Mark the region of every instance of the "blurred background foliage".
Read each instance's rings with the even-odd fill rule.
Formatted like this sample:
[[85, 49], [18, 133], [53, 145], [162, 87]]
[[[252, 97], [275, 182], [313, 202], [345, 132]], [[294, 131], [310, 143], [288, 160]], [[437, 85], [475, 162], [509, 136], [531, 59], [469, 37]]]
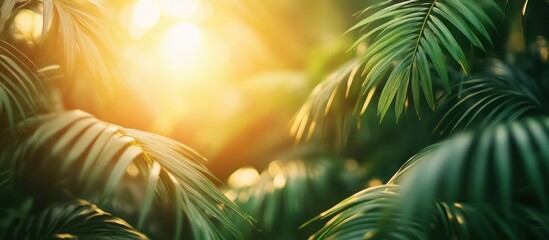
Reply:
[[352, 51], [346, 52], [353, 38], [353, 34], [343, 34], [353, 23], [352, 15], [365, 4], [358, 1], [257, 1], [142, 0], [136, 1], [99, 1], [107, 9], [110, 20], [109, 29], [121, 44], [120, 52], [128, 65], [129, 81], [114, 90], [115, 96], [107, 100], [103, 97], [97, 101], [88, 101], [94, 97], [87, 86], [74, 86], [67, 98], [70, 107], [80, 108], [110, 122], [154, 132], [188, 144], [209, 159], [208, 166], [217, 176], [224, 179], [241, 166], [248, 165], [263, 168], [271, 161], [293, 148], [294, 138], [287, 133], [292, 118], [314, 86], [343, 62], [354, 56]]

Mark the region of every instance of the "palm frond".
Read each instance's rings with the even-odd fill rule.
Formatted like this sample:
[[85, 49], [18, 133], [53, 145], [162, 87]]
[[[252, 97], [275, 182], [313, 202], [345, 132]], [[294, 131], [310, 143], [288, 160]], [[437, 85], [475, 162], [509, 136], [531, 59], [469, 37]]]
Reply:
[[441, 202], [431, 201], [426, 203], [432, 208], [427, 217], [415, 216], [404, 216], [401, 207], [402, 201], [406, 201], [406, 196], [401, 194], [400, 186], [389, 184], [365, 189], [342, 201], [308, 222], [308, 224], [329, 219], [327, 223], [313, 235], [309, 239], [357, 239], [361, 238], [368, 239], [544, 239], [549, 233], [546, 227], [548, 215], [526, 206], [518, 204], [513, 205], [509, 212], [502, 213], [499, 208], [487, 204], [475, 206], [460, 202]]
[[457, 130], [466, 130], [471, 126], [475, 126], [481, 129], [492, 126], [499, 123], [509, 123], [528, 113], [533, 113], [548, 112], [546, 108], [546, 100], [542, 93], [542, 86], [527, 76], [522, 72], [496, 59], [491, 59], [486, 61], [484, 70], [468, 79], [465, 80], [458, 84], [451, 98], [436, 111], [445, 112], [437, 127], [436, 131], [441, 134], [446, 133], [451, 133]]
[[427, 147], [409, 160], [389, 182], [387, 186], [367, 189], [343, 201], [312, 221], [332, 219], [311, 238], [318, 239], [352, 239], [362, 237], [383, 239], [425, 237], [436, 239], [473, 239], [477, 237], [485, 239], [546, 239], [549, 235], [546, 224], [549, 215], [548, 196], [549, 152], [547, 148], [549, 141], [549, 118], [528, 118], [505, 125], [497, 125], [477, 133], [470, 132], [453, 136], [449, 140]]
[[340, 239], [344, 240], [351, 239], [426, 239], [428, 235], [424, 232], [424, 223], [420, 222], [411, 223], [410, 219], [399, 217], [398, 206], [399, 197], [398, 192], [398, 186], [394, 185], [383, 185], [363, 190], [347, 198], [308, 222], [307, 224], [321, 220], [330, 219], [325, 226], [320, 229], [308, 239]]
[[477, 134], [467, 133], [455, 136], [446, 141], [426, 149], [410, 159], [394, 177], [389, 183], [394, 184], [401, 184], [403, 188], [402, 194], [404, 200], [401, 206], [406, 213], [414, 215], [429, 212], [427, 202], [435, 199], [445, 202], [462, 202], [475, 205], [482, 204], [490, 204], [499, 209], [503, 213], [511, 211], [511, 206], [518, 204], [523, 204], [546, 214], [549, 214], [549, 206], [547, 201], [549, 196], [549, 152], [547, 148], [549, 144], [549, 118], [530, 118], [486, 129]]
[[[350, 92], [355, 88], [351, 86], [357, 85], [356, 75], [360, 68], [360, 63], [356, 60], [352, 60], [342, 66], [313, 89], [309, 97], [295, 116], [291, 130], [291, 134], [296, 137], [296, 141], [309, 140], [317, 129], [320, 129], [324, 135], [331, 125], [346, 125], [345, 113], [338, 112], [338, 108], [345, 110], [356, 107], [351, 99], [357, 95]], [[335, 134], [340, 140], [340, 142], [345, 140], [345, 127], [338, 129], [339, 133]], [[375, 89], [370, 92], [366, 98], [366, 106], [373, 96]], [[363, 113], [365, 109], [361, 109], [361, 114]], [[355, 108], [354, 113], [358, 110]]]
[[25, 119], [30, 116], [35, 115], [41, 98], [44, 98], [45, 92], [37, 67], [22, 53], [10, 44], [4, 41], [0, 41], [0, 115], [2, 119], [0, 122], [0, 130], [8, 127], [12, 127], [19, 121]]
[[74, 73], [81, 74], [78, 76], [90, 77], [98, 83], [91, 86], [98, 87], [98, 91], [103, 86], [107, 91], [114, 81], [119, 81], [124, 79], [125, 70], [122, 66], [114, 44], [114, 39], [106, 37], [108, 35], [104, 27], [106, 23], [103, 18], [105, 15], [102, 11], [101, 7], [91, 0], [80, 1], [62, 0], [43, 0], [43, 33], [45, 37], [43, 45], [56, 48], [49, 50], [56, 54], [61, 48], [63, 55], [63, 66], [70, 86]]
[[[68, 189], [78, 196], [106, 205], [115, 204], [121, 201], [127, 205], [133, 203], [133, 209], [138, 209], [137, 227], [141, 230], [147, 219], [156, 207], [174, 209], [169, 212], [170, 219], [174, 219], [175, 238], [180, 238], [185, 220], [189, 221], [192, 233], [196, 239], [218, 239], [230, 237], [221, 235], [221, 231], [217, 225], [219, 223], [233, 235], [238, 237], [239, 231], [229, 219], [229, 213], [246, 218], [236, 205], [225, 197], [208, 178], [214, 178], [200, 162], [205, 159], [189, 147], [167, 138], [136, 130], [124, 128], [103, 122], [81, 111], [72, 111], [38, 117], [30, 126], [29, 131], [32, 135], [13, 145], [11, 150], [12, 164], [19, 167], [18, 174], [37, 172], [49, 177], [60, 187]], [[122, 200], [129, 197], [130, 203]], [[3, 164], [8, 160], [2, 159]]]
[[533, 208], [523, 205], [517, 204], [513, 205], [509, 212], [501, 212], [501, 209], [492, 205], [477, 205], [475, 206], [463, 203], [450, 203], [438, 202], [435, 206], [435, 215], [433, 225], [436, 227], [431, 229], [431, 239], [545, 239], [549, 234], [547, 227], [549, 214], [537, 211]]
[[[277, 160], [270, 163], [268, 169], [260, 174], [253, 182], [245, 182], [247, 186], [231, 186], [225, 193], [254, 218], [258, 220], [257, 225], [259, 232], [248, 225], [246, 239], [302, 239], [311, 234], [303, 229], [298, 231], [300, 225], [320, 211], [340, 200], [360, 187], [361, 178], [357, 173], [345, 168], [343, 162], [327, 159], [313, 159], [309, 160]], [[231, 179], [240, 179], [245, 180], [247, 176], [239, 176], [237, 170], [228, 181], [231, 185]]]
[[[385, 83], [378, 104], [378, 115], [383, 119], [391, 104], [395, 102], [395, 112], [397, 120], [406, 104], [410, 85], [412, 97], [418, 112], [420, 104], [420, 92], [423, 91], [423, 96], [431, 108], [435, 109], [434, 88], [434, 77], [431, 73], [430, 66], [432, 65], [446, 90], [450, 87], [445, 56], [447, 52], [455, 62], [459, 63], [465, 72], [469, 72], [469, 65], [462, 46], [466, 41], [481, 49], [485, 49], [483, 40], [491, 43], [489, 31], [495, 28], [490, 17], [481, 7], [479, 1], [445, 1], [433, 0], [429, 1], [415, 0], [400, 1], [382, 0], [374, 0], [361, 14], [364, 18], [348, 31], [365, 28], [365, 32], [353, 46], [366, 42], [368, 46], [364, 54], [360, 57], [364, 67], [365, 78], [360, 90], [364, 94], [374, 87]], [[489, 0], [490, 7], [500, 9], [493, 1]], [[461, 36], [465, 37], [465, 41], [459, 40]]]
[[101, 210], [94, 205], [83, 202], [76, 204], [56, 204], [49, 207], [36, 216], [30, 216], [18, 221], [13, 221], [8, 229], [4, 234], [2, 239], [114, 239], [126, 240], [129, 239], [148, 239], [146, 236], [140, 233], [123, 220]]

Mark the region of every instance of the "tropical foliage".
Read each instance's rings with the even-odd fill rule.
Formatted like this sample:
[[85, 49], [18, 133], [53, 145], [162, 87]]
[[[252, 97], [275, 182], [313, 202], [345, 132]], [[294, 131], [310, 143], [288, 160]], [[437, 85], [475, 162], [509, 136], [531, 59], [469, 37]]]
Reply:
[[[543, 239], [547, 237], [548, 212], [545, 203], [548, 186], [545, 178], [549, 157], [546, 153], [547, 139], [546, 99], [547, 63], [546, 54], [533, 43], [527, 42], [531, 47], [528, 53], [509, 53], [501, 44], [505, 39], [503, 23], [514, 22], [517, 15], [523, 26], [525, 39], [547, 38], [547, 31], [526, 32], [528, 25], [541, 24], [531, 19], [540, 17], [531, 15], [533, 5], [524, 1], [522, 14], [516, 14], [510, 9], [518, 3], [490, 1], [374, 1], [361, 13], [364, 17], [352, 30], [363, 28], [364, 32], [355, 45], [366, 44], [365, 50], [356, 57], [364, 68], [358, 104], [368, 106], [377, 86], [381, 88], [377, 113], [382, 120], [393, 101], [397, 120], [402, 110], [413, 104], [420, 118], [427, 114], [421, 110], [420, 88], [427, 105], [435, 112], [428, 115], [434, 140], [447, 139], [426, 147], [407, 161], [386, 184], [358, 192], [315, 218], [312, 222], [329, 220], [311, 239], [354, 239], [359, 238], [398, 239]], [[325, 101], [331, 102], [337, 90], [321, 87], [332, 95], [324, 94], [324, 98], [315, 97], [322, 111], [325, 107]], [[337, 83], [329, 79], [332, 83], [353, 89], [352, 80]], [[508, 58], [502, 52], [529, 62], [530, 66]], [[507, 19], [498, 25], [499, 17], [504, 11]], [[539, 2], [534, 5], [547, 10], [548, 4]], [[453, 59], [459, 66], [448, 63], [447, 59]], [[483, 43], [482, 39], [492, 44], [492, 49]], [[304, 108], [309, 114], [315, 112]], [[474, 48], [482, 50], [479, 54]]]
[[[2, 0], [0, 10], [0, 239], [441, 239], [549, 239], [549, 103], [546, 94], [549, 89], [548, 1], [504, 0], [404, 0], [328, 1], [321, 3], [310, 1], [206, 1], [218, 7], [209, 13], [222, 22], [234, 18], [238, 37], [236, 46], [227, 35], [217, 40], [233, 47], [234, 59], [222, 62], [235, 70], [224, 77], [245, 76], [239, 83], [212, 85], [208, 97], [227, 103], [207, 106], [219, 114], [204, 115], [200, 100], [184, 106], [198, 105], [199, 112], [186, 115], [207, 126], [206, 138], [180, 138], [158, 127], [162, 135], [123, 126], [118, 119], [110, 123], [94, 110], [108, 107], [108, 99], [121, 98], [135, 108], [147, 108], [120, 92], [131, 92], [130, 83], [140, 75], [139, 68], [128, 70], [129, 62], [151, 63], [147, 56], [125, 58], [118, 28], [110, 26], [113, 11], [124, 13], [127, 4], [138, 10], [140, 3], [84, 0]], [[22, 13], [38, 15], [42, 25], [26, 36], [17, 30], [17, 16]], [[337, 35], [336, 47], [318, 50], [307, 45], [330, 34]], [[211, 144], [204, 152], [219, 159], [208, 164], [200, 153], [169, 137], [186, 140], [190, 145]], [[343, 38], [330, 23], [338, 19], [348, 24]], [[238, 96], [226, 95], [219, 88], [231, 86]], [[269, 65], [261, 72], [248, 66], [253, 63]], [[207, 62], [223, 58], [223, 51], [215, 52]], [[180, 124], [196, 135], [195, 125]], [[183, 25], [189, 35], [197, 30], [190, 25]], [[144, 98], [154, 105], [155, 99], [141, 92]], [[153, 79], [166, 77], [155, 69]], [[346, 11], [357, 12], [355, 20]], [[216, 179], [228, 177], [227, 184]], [[139, 119], [147, 113], [138, 111]], [[315, 28], [309, 24], [320, 22]]]

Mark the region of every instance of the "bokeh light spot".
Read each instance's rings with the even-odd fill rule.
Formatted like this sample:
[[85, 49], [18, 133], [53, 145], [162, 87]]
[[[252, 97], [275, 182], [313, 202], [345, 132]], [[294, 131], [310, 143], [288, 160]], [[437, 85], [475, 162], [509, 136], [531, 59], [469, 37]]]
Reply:
[[255, 168], [251, 167], [243, 167], [245, 168], [241, 168], [236, 171], [229, 177], [228, 182], [231, 187], [239, 188], [242, 187], [246, 187], [251, 186], [254, 182], [259, 176], [258, 172]]
[[23, 9], [17, 13], [14, 19], [14, 36], [16, 39], [23, 40], [30, 44], [34, 44], [40, 39], [42, 32], [43, 19], [41, 14], [35, 12], [27, 9]]
[[152, 27], [156, 25], [160, 19], [161, 13], [161, 9], [159, 3], [155, 0], [140, 0], [135, 4], [134, 9], [133, 19], [132, 21], [136, 26], [140, 28], [147, 29]]

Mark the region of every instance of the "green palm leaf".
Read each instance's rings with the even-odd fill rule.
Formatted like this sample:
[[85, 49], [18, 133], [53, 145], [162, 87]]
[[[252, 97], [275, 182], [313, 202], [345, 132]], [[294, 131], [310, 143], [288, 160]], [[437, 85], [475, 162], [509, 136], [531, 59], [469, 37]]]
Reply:
[[101, 8], [94, 1], [88, 0], [83, 1], [61, 0], [43, 0], [43, 15], [44, 19], [43, 30], [45, 46], [56, 47], [55, 49], [49, 49], [53, 53], [57, 53], [61, 48], [64, 58], [64, 63], [63, 67], [69, 81], [73, 80], [73, 73], [82, 74], [78, 76], [90, 77], [99, 83], [92, 86], [106, 87], [108, 91], [113, 81], [118, 81], [124, 79], [124, 69], [121, 64], [120, 58], [113, 44], [113, 39], [106, 37], [107, 33], [104, 27], [106, 23], [103, 18], [104, 14]]
[[498, 60], [493, 59], [487, 61], [483, 71], [462, 82], [456, 86], [455, 94], [436, 111], [445, 112], [437, 127], [437, 131], [442, 134], [446, 132], [451, 133], [459, 129], [467, 129], [474, 124], [479, 128], [483, 128], [490, 127], [498, 123], [509, 123], [527, 114], [537, 114], [541, 112], [547, 112], [546, 105], [546, 100], [542, 93], [542, 86], [521, 72]]
[[101, 239], [118, 239], [122, 240], [139, 239], [149, 239], [137, 231], [122, 219], [113, 216], [99, 209], [94, 205], [83, 202], [76, 204], [56, 204], [49, 207], [36, 216], [30, 216], [18, 221], [13, 221], [9, 228], [4, 234], [2, 239]]
[[489, 205], [477, 205], [475, 206], [462, 203], [455, 203], [451, 204], [440, 202], [435, 205], [435, 219], [433, 223], [437, 228], [431, 230], [431, 239], [546, 239], [549, 235], [549, 231], [547, 225], [549, 219], [547, 213], [537, 211], [529, 206], [518, 204], [512, 206], [511, 211], [502, 213], [500, 208]]
[[[435, 105], [433, 90], [434, 78], [431, 74], [430, 67], [432, 65], [445, 88], [449, 90], [449, 83], [445, 53], [449, 53], [453, 60], [460, 64], [465, 72], [469, 72], [469, 64], [460, 43], [457, 32], [476, 47], [484, 49], [483, 39], [490, 42], [489, 28], [495, 28], [490, 18], [477, 1], [409, 0], [405, 1], [375, 0], [360, 14], [366, 17], [348, 31], [365, 28], [365, 33], [358, 40], [354, 46], [364, 42], [369, 45], [361, 58], [364, 67], [365, 79], [361, 87], [363, 93], [385, 82], [378, 105], [378, 114], [383, 119], [391, 104], [395, 102], [395, 114], [398, 119], [405, 105], [409, 90], [411, 86], [411, 94], [418, 112], [420, 104], [420, 91], [433, 110]], [[491, 7], [500, 8], [490, 0]]]
[[321, 220], [330, 219], [325, 226], [320, 229], [308, 239], [340, 239], [344, 240], [351, 239], [426, 239], [428, 235], [424, 231], [424, 224], [421, 222], [410, 223], [410, 219], [406, 219], [399, 216], [398, 208], [398, 186], [392, 185], [383, 185], [363, 190], [342, 201], [310, 221], [307, 224]]
[[[185, 219], [189, 221], [192, 233], [196, 239], [223, 239], [231, 236], [223, 236], [217, 224], [219, 223], [233, 235], [238, 236], [239, 231], [227, 216], [235, 213], [240, 216], [246, 218], [236, 205], [225, 197], [208, 178], [214, 178], [200, 162], [205, 159], [189, 147], [167, 138], [136, 130], [124, 128], [103, 122], [81, 111], [72, 111], [39, 117], [31, 125], [29, 131], [32, 135], [24, 138], [22, 142], [16, 142], [7, 156], [13, 158], [11, 166], [19, 166], [19, 172], [48, 172], [47, 176], [52, 177], [57, 186], [69, 189], [77, 195], [106, 205], [119, 204], [134, 204], [134, 209], [139, 209], [137, 221], [137, 225], [140, 230], [150, 214], [154, 213], [155, 207], [173, 209], [169, 214], [175, 221], [175, 238], [180, 238]], [[142, 193], [135, 196], [131, 195], [132, 191]], [[3, 158], [1, 163], [5, 164], [10, 160]]]
[[[315, 130], [321, 129], [325, 135], [327, 130], [333, 125], [346, 126], [345, 114], [337, 111], [341, 109], [355, 108], [354, 112], [359, 111], [353, 103], [353, 98], [357, 96], [364, 96], [351, 91], [359, 84], [355, 79], [356, 74], [360, 69], [360, 64], [356, 59], [347, 63], [342, 66], [314, 88], [312, 92], [296, 115], [294, 117], [294, 121], [291, 130], [291, 134], [295, 136], [297, 141], [308, 140], [313, 136]], [[341, 131], [336, 135], [340, 140], [339, 142], [346, 140], [345, 129], [337, 129]], [[366, 102], [371, 101], [375, 88], [366, 97]], [[362, 108], [361, 113], [362, 114], [366, 108]]]
[[45, 93], [43, 85], [36, 66], [22, 53], [10, 44], [4, 41], [0, 41], [0, 114], [1, 118], [0, 123], [0, 129], [14, 126], [16, 122], [35, 114], [40, 102], [40, 99], [45, 97]]
[[549, 118], [527, 118], [526, 119], [486, 129], [477, 134], [467, 133], [455, 136], [444, 142], [426, 149], [410, 159], [393, 178], [389, 183], [396, 184], [401, 184], [403, 188], [402, 195], [404, 200], [401, 206], [407, 214], [414, 215], [430, 211], [426, 203], [435, 199], [446, 202], [463, 202], [475, 205], [482, 204], [490, 204], [498, 208], [503, 213], [510, 212], [513, 205], [522, 204], [529, 206], [536, 211], [548, 214], [549, 210], [548, 200], [549, 194], [549, 152], [547, 147], [549, 143]]
[[475, 206], [463, 203], [431, 202], [425, 203], [431, 207], [430, 214], [424, 218], [416, 216], [404, 216], [401, 207], [402, 201], [406, 201], [406, 196], [402, 195], [398, 185], [383, 185], [363, 190], [344, 200], [307, 223], [308, 224], [329, 219], [327, 223], [313, 235], [309, 239], [339, 239], [346, 240], [363, 238], [368, 239], [545, 239], [549, 233], [546, 227], [549, 215], [524, 205], [517, 204], [513, 205], [509, 212], [502, 213], [499, 208], [487, 204]]
[[449, 239], [544, 239], [549, 236], [547, 225], [549, 210], [547, 199], [549, 195], [549, 149], [549, 117], [528, 118], [505, 125], [497, 125], [477, 133], [468, 132], [460, 135], [456, 135], [446, 141], [427, 147], [411, 158], [385, 186], [367, 189], [356, 194], [341, 202], [312, 221], [331, 219], [311, 238], [318, 239], [355, 239], [359, 237], [386, 239], [412, 239], [416, 238]]

